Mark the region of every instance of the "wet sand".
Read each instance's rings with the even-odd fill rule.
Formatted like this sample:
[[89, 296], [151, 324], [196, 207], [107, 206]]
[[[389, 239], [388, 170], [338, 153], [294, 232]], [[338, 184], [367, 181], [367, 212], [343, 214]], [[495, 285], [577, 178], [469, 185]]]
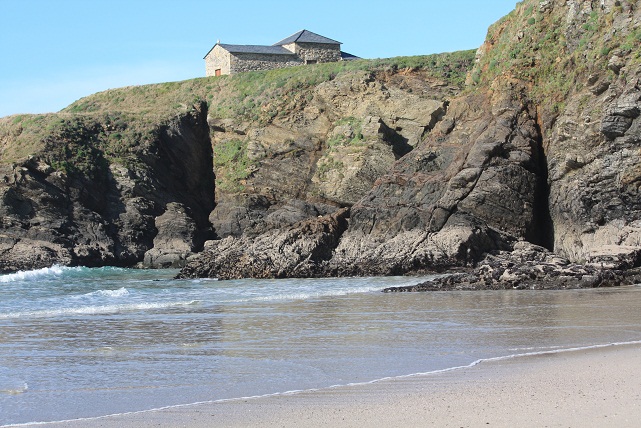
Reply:
[[555, 353], [486, 362], [467, 368], [448, 372], [375, 382], [371, 384], [335, 388], [291, 394], [213, 403], [198, 404], [137, 413], [60, 423], [39, 424], [40, 427], [114, 427], [390, 427], [394, 426], [415, 427], [423, 426], [454, 427], [638, 427], [641, 422], [641, 345], [624, 345], [577, 351]]

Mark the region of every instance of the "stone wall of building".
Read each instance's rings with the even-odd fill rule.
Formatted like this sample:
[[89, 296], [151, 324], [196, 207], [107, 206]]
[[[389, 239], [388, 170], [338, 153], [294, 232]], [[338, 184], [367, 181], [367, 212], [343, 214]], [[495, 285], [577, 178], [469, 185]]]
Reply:
[[268, 70], [296, 66], [308, 63], [336, 62], [341, 60], [340, 45], [332, 44], [302, 43], [294, 43], [282, 46], [291, 51], [293, 55], [282, 55], [247, 53], [231, 53], [217, 44], [205, 57], [206, 69], [206, 76], [216, 76], [216, 70], [220, 70], [221, 75], [235, 74], [250, 71]]
[[252, 71], [268, 70], [293, 66], [302, 65], [303, 61], [299, 58], [288, 55], [251, 54], [232, 54], [231, 57], [230, 70], [230, 74]]
[[206, 76], [215, 76], [217, 68], [221, 70], [220, 75], [226, 75], [231, 73], [230, 66], [230, 60], [231, 54], [227, 51], [221, 47], [217, 45], [209, 52], [205, 58], [206, 68]]
[[282, 46], [285, 48], [295, 53], [303, 62], [307, 63], [313, 61], [320, 63], [327, 62], [335, 62], [341, 60], [340, 45], [336, 44], [303, 43], [297, 43], [299, 42]]

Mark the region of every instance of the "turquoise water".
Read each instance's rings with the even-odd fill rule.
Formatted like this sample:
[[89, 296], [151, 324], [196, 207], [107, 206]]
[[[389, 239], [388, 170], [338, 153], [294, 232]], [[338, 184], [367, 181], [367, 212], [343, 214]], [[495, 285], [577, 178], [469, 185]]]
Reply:
[[429, 277], [359, 278], [290, 280], [173, 280], [176, 270], [153, 271], [106, 268], [55, 268], [0, 276], [0, 425], [82, 418], [205, 401], [235, 398], [362, 382], [469, 365], [480, 359], [641, 340], [641, 287], [599, 290], [451, 292], [408, 294], [382, 294], [382, 287], [415, 284]]

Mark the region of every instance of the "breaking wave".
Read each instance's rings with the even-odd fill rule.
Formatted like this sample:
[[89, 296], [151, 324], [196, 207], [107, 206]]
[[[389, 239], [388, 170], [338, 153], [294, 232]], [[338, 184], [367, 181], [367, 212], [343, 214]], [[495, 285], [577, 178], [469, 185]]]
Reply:
[[4, 314], [0, 314], [0, 319], [33, 318], [42, 318], [64, 316], [84, 315], [105, 314], [127, 312], [136, 311], [164, 309], [178, 307], [194, 305], [199, 304], [198, 300], [190, 301], [168, 302], [156, 303], [141, 303], [113, 305], [99, 305], [41, 310], [13, 312]]
[[58, 279], [62, 277], [82, 277], [90, 275], [101, 274], [121, 274], [126, 275], [130, 270], [122, 268], [112, 267], [93, 268], [85, 267], [71, 267], [56, 265], [50, 267], [27, 271], [19, 271], [15, 273], [0, 275], [0, 283], [26, 282], [33, 281], [39, 281], [51, 279]]
[[81, 268], [72, 268], [55, 265], [51, 267], [28, 271], [19, 271], [15, 273], [0, 276], [0, 283], [9, 283], [19, 281], [26, 281], [51, 277], [59, 277], [65, 273], [65, 271], [83, 269]]

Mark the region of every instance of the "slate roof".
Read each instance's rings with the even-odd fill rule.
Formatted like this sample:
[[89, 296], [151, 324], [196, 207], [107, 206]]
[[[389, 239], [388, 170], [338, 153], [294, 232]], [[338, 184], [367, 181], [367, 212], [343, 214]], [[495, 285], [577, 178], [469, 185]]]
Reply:
[[307, 30], [302, 30], [274, 44], [273, 46], [280, 46], [296, 42], [303, 43], [311, 43], [334, 44], [342, 44], [342, 43], [325, 37]]
[[340, 52], [342, 60], [352, 60], [361, 59], [361, 58], [352, 54], [342, 51]]
[[295, 56], [295, 54], [281, 46], [274, 46], [252, 45], [244, 45], [222, 44], [217, 44], [226, 50], [231, 53], [263, 54], [280, 55], [290, 55]]

